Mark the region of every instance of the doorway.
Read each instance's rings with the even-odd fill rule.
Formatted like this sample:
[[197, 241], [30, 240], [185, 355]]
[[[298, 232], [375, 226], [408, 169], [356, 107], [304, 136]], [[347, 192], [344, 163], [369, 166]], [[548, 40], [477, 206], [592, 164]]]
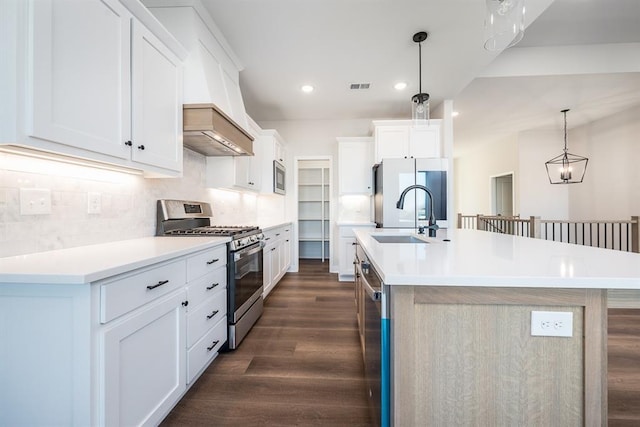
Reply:
[[330, 260], [331, 226], [331, 162], [327, 159], [301, 159], [297, 161], [298, 205], [298, 234], [299, 247], [298, 254], [300, 259], [319, 259], [323, 263]]
[[509, 216], [513, 216], [514, 212], [513, 199], [514, 201], [513, 192], [513, 172], [505, 174], [491, 177], [492, 209], [492, 215]]

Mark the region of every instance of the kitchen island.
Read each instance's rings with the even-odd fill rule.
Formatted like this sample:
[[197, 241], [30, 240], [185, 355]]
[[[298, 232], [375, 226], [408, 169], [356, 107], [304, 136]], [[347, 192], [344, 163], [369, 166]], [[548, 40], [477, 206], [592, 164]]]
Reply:
[[[448, 230], [446, 240], [421, 237], [426, 243], [379, 243], [380, 236], [407, 235], [407, 231], [377, 229], [373, 231], [356, 231], [359, 251], [382, 281], [383, 353], [382, 375], [389, 374], [389, 387], [383, 389], [383, 425], [607, 425], [607, 354], [606, 345], [607, 293], [609, 289], [640, 290], [640, 255], [473, 230]], [[531, 319], [533, 311], [551, 313], [551, 323]], [[553, 320], [556, 312], [567, 313], [573, 325]], [[558, 329], [571, 332], [569, 337], [552, 336]], [[385, 321], [388, 325], [388, 349], [384, 347]], [[532, 336], [532, 326], [542, 330], [542, 336]]]

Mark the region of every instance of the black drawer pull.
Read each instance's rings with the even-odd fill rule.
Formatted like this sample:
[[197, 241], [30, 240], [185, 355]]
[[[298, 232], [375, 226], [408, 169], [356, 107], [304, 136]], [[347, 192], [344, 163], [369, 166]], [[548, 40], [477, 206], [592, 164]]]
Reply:
[[217, 341], [213, 341], [212, 345], [209, 347], [207, 347], [207, 350], [210, 351], [219, 343], [219, 340], [215, 340]]
[[206, 290], [210, 290], [218, 286], [220, 284], [218, 283], [213, 283], [213, 284], [207, 287], [206, 286]]
[[189, 303], [188, 301], [184, 301], [183, 303], [182, 301], [182, 306], [186, 307], [190, 304]]
[[220, 310], [217, 310], [213, 311], [210, 315], [206, 316], [208, 318], [206, 319], [210, 319], [214, 317], [219, 311]]
[[145, 150], [145, 146], [143, 145], [139, 145], [137, 148], [140, 150]]
[[271, 251], [275, 251], [276, 248], [272, 248]]
[[150, 290], [154, 289], [165, 284], [169, 283], [169, 280], [163, 280], [165, 281], [160, 281], [156, 284], [155, 285], [151, 285], [147, 286], [147, 289]]
[[263, 240], [270, 240], [270, 237], [268, 237]]
[[274, 235], [276, 236], [276, 237], [280, 235], [280, 233], [278, 233]]
[[214, 259], [210, 261], [207, 261], [206, 264], [209, 265], [214, 264], [214, 263], [219, 261], [219, 259]]
[[126, 141], [124, 144], [127, 146], [131, 147], [132, 145], [132, 141]]

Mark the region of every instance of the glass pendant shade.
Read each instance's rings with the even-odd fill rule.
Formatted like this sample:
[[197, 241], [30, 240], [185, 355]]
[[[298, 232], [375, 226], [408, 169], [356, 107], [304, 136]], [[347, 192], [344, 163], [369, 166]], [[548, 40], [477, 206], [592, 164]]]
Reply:
[[424, 93], [420, 93], [412, 96], [412, 119], [418, 124], [426, 124], [429, 119], [430, 110], [429, 109], [429, 94]]
[[486, 0], [484, 48], [489, 51], [499, 51], [515, 45], [521, 40], [524, 34], [524, 21], [525, 11], [524, 0]]
[[546, 170], [551, 184], [566, 184], [579, 183], [583, 182], [588, 162], [588, 158], [573, 154], [568, 152], [567, 145], [567, 128], [566, 113], [570, 110], [562, 110], [564, 117], [564, 146], [563, 153], [553, 158], [545, 163]]

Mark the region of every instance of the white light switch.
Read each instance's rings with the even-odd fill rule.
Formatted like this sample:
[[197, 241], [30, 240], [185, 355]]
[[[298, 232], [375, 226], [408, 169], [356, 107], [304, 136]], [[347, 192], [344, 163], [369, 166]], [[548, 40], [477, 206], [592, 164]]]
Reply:
[[20, 191], [20, 215], [36, 215], [51, 214], [51, 193], [49, 189], [21, 188]]
[[89, 192], [88, 195], [88, 214], [100, 214], [101, 212], [101, 194], [96, 192]]
[[531, 336], [538, 336], [572, 337], [573, 329], [573, 312], [538, 311], [531, 311]]

